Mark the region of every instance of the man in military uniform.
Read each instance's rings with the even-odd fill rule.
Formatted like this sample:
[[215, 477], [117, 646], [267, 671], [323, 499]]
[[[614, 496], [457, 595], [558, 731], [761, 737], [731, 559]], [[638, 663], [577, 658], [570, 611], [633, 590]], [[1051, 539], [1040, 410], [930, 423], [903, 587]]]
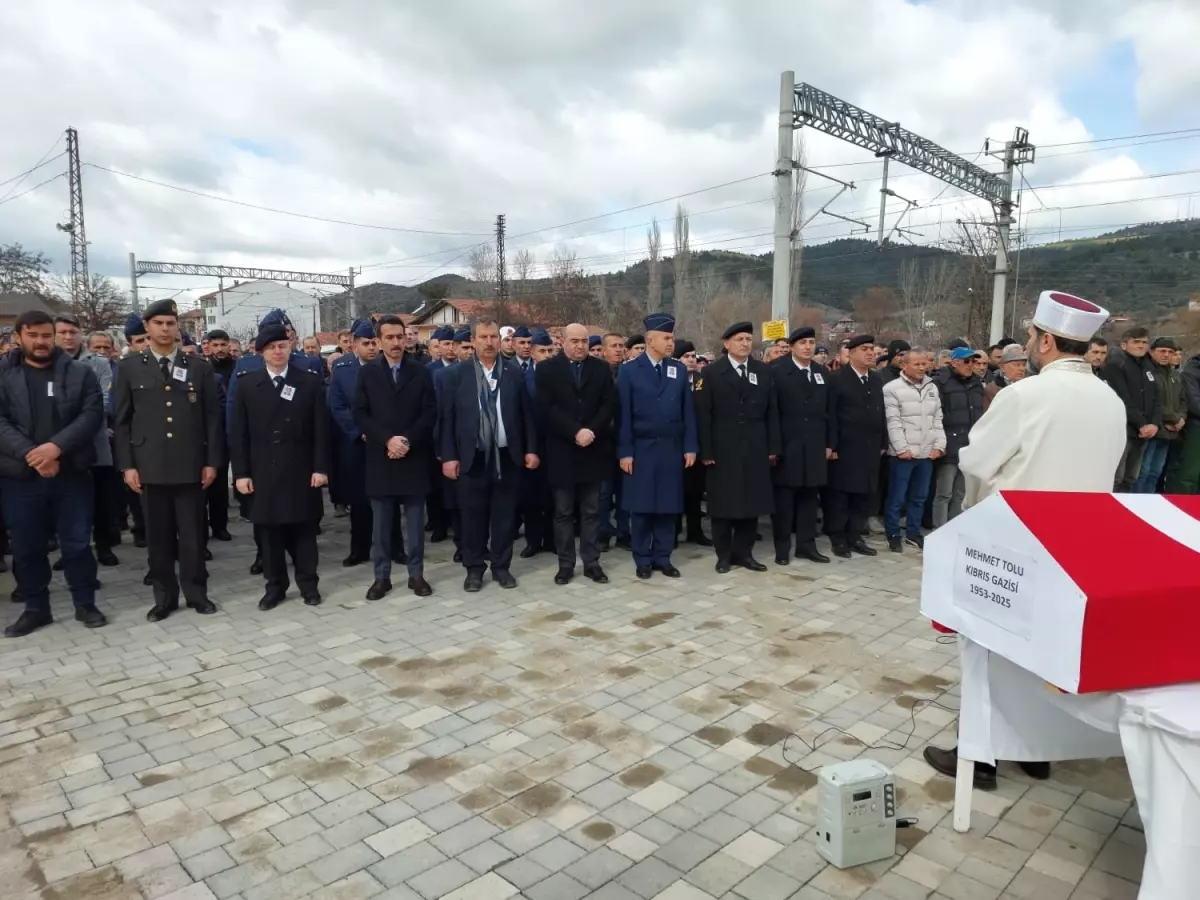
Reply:
[[[311, 370], [323, 377], [324, 367], [322, 359], [309, 357], [296, 349], [296, 333], [285, 312], [277, 308], [267, 313], [259, 323], [260, 330], [270, 325], [282, 325], [292, 346], [287, 364], [301, 370]], [[235, 406], [240, 373], [264, 369], [264, 361], [260, 354], [255, 353], [242, 356], [234, 369], [234, 376], [228, 385], [225, 403], [225, 430], [230, 431], [232, 424], [232, 412]], [[256, 556], [250, 568], [250, 574], [263, 574], [261, 531], [255, 526], [254, 535], [256, 547]], [[252, 498], [241, 494], [243, 516], [253, 520]]]
[[[147, 307], [143, 317], [150, 340], [149, 348], [120, 361], [116, 386], [115, 449], [126, 485], [143, 497], [149, 548], [150, 577], [154, 588], [155, 603], [146, 618], [157, 623], [177, 609], [181, 587], [187, 605], [202, 615], [214, 613], [217, 607], [208, 599], [205, 560], [205, 489], [213, 482], [224, 453], [220, 403], [211, 367], [204, 359], [183, 353], [178, 343], [178, 310], [173, 300], [162, 300]], [[176, 557], [179, 562], [179, 579], [175, 571]]]
[[815, 547], [819, 494], [827, 479], [828, 460], [832, 453], [828, 432], [829, 370], [815, 360], [816, 341], [813, 327], [800, 327], [789, 335], [791, 353], [772, 364], [781, 432], [781, 456], [773, 470], [775, 508], [772, 519], [776, 564], [787, 565], [790, 561], [792, 535], [794, 532], [796, 557], [827, 564], [830, 560]]
[[311, 369], [301, 370], [289, 366], [290, 345], [284, 325], [274, 324], [260, 329], [254, 348], [264, 361], [264, 368], [241, 374], [230, 439], [231, 464], [238, 491], [254, 496], [253, 519], [261, 534], [266, 588], [258, 609], [268, 611], [284, 600], [289, 584], [285, 555], [293, 558], [296, 580], [306, 605], [319, 606], [317, 528], [323, 510], [322, 487], [326, 485], [329, 466], [329, 427], [321, 377]]
[[753, 557], [757, 520], [774, 509], [771, 469], [778, 457], [780, 441], [777, 400], [769, 364], [753, 358], [753, 324], [745, 320], [728, 327], [721, 337], [727, 354], [706, 369], [694, 393], [694, 400], [701, 460], [706, 469], [706, 489], [719, 575], [728, 573], [734, 564], [758, 573], [768, 568]]
[[[133, 520], [130, 529], [136, 547], [143, 550], [147, 546], [142, 497], [122, 482], [124, 507]], [[143, 320], [139, 314], [133, 313], [127, 318], [123, 329], [128, 347], [128, 357], [138, 354], [148, 346], [149, 340]], [[115, 414], [115, 376], [114, 374], [113, 405]]]
[[647, 335], [642, 339], [645, 350], [620, 368], [618, 376], [618, 458], [623, 480], [620, 492], [620, 505], [630, 513], [632, 548], [638, 578], [647, 580], [655, 569], [668, 577], [677, 578], [681, 573], [669, 560], [675, 544], [676, 517], [684, 510], [684, 470], [696, 464], [698, 445], [692, 395], [684, 365], [672, 359], [674, 318], [664, 313], [653, 313], [643, 320]]
[[[428, 526], [431, 543], [438, 543], [447, 539], [450, 526], [450, 514], [445, 502], [443, 481], [441, 467], [434, 453], [430, 455], [432, 489], [426, 499]], [[457, 362], [453, 347], [454, 330], [448, 326], [441, 326], [432, 332], [429, 343], [431, 351], [436, 346], [438, 350], [438, 355], [427, 364], [430, 374], [436, 378], [438, 372]]]
[[[704, 533], [702, 524], [703, 514], [702, 503], [705, 491], [706, 474], [704, 466], [696, 465], [684, 470], [684, 512], [677, 524], [677, 537], [683, 526], [686, 525], [685, 540], [700, 546], [712, 546], [713, 542]], [[697, 356], [693, 342], [686, 340], [675, 340], [673, 357], [683, 363], [687, 370], [689, 389], [694, 391], [697, 382], [700, 378]]]

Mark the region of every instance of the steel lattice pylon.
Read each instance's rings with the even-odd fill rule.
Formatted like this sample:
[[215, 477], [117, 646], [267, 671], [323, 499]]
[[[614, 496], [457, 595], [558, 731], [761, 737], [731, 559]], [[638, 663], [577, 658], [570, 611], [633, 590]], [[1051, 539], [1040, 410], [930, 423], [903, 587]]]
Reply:
[[77, 129], [68, 128], [66, 132], [68, 160], [68, 171], [70, 195], [70, 223], [66, 229], [70, 240], [71, 272], [71, 286], [72, 300], [76, 307], [83, 303], [90, 288], [87, 253], [87, 241], [84, 217], [80, 159]]

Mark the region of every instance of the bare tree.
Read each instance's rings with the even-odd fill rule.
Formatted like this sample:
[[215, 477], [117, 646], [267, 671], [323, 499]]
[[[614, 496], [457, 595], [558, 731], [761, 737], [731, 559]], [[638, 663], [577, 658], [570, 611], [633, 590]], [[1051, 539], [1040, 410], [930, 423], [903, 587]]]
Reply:
[[853, 298], [852, 305], [857, 322], [860, 328], [868, 333], [875, 334], [882, 332], [893, 319], [897, 310], [896, 300], [893, 292], [889, 287], [875, 286], [867, 289], [864, 293]]
[[467, 264], [471, 279], [475, 283], [474, 288], [479, 298], [489, 300], [493, 299], [495, 294], [495, 284], [497, 277], [497, 262], [495, 248], [492, 244], [484, 243], [478, 245], [470, 251]]
[[647, 233], [648, 273], [648, 285], [647, 308], [649, 312], [658, 312], [661, 308], [661, 249], [662, 243], [660, 227], [655, 217]]
[[593, 305], [600, 324], [605, 324], [611, 321], [613, 310], [607, 288], [607, 275], [601, 274], [589, 279]]
[[530, 287], [529, 282], [531, 274], [536, 264], [535, 254], [527, 248], [522, 248], [516, 252], [513, 258], [512, 267], [515, 278], [515, 296], [524, 296], [528, 294]]
[[82, 332], [108, 331], [122, 324], [128, 316], [131, 310], [129, 299], [108, 277], [98, 273], [91, 273], [88, 289], [78, 302], [73, 302], [71, 278], [62, 274], [50, 277], [47, 287], [50, 296], [56, 299], [78, 319]]
[[962, 276], [962, 264], [954, 257], [947, 255], [923, 260], [912, 259], [901, 262], [898, 275], [899, 305], [897, 320], [907, 337], [927, 343], [940, 343], [943, 330], [954, 325], [951, 309], [958, 294], [958, 285]]
[[690, 313], [688, 306], [689, 273], [691, 264], [690, 227], [688, 214], [682, 203], [677, 203], [674, 230], [674, 254], [672, 262], [674, 281], [674, 293], [673, 304], [676, 327], [680, 327], [680, 322], [685, 323], [685, 328], [690, 322]]
[[797, 165], [793, 169], [793, 208], [791, 222], [792, 235], [789, 292], [789, 317], [793, 328], [797, 326], [799, 313], [801, 309], [800, 296], [803, 255], [803, 237], [801, 227], [804, 215], [804, 205], [803, 200], [808, 172], [804, 168], [806, 161], [806, 146], [803, 130], [795, 133], [794, 158]]
[[46, 291], [45, 277], [49, 270], [50, 259], [42, 253], [26, 251], [19, 242], [7, 245], [0, 245], [0, 293], [29, 293], [40, 294]]
[[963, 285], [967, 300], [965, 321], [960, 333], [975, 347], [987, 347], [990, 328], [990, 303], [997, 239], [997, 235], [990, 221], [959, 220], [957, 233], [952, 240], [952, 248], [964, 261]]
[[573, 322], [585, 322], [594, 317], [596, 313], [592, 290], [587, 277], [578, 262], [576, 252], [559, 245], [555, 249], [547, 265], [549, 274], [547, 288], [532, 305], [536, 307], [538, 315], [544, 325], [551, 326], [563, 325]]
[[[714, 307], [718, 298], [727, 291], [728, 287], [725, 281], [718, 276], [710, 274], [694, 278], [689, 286], [686, 331], [681, 331], [677, 324], [676, 332], [684, 335], [699, 346], [703, 345], [706, 339], [712, 338], [714, 329], [711, 320]], [[718, 335], [726, 325], [715, 329]]]

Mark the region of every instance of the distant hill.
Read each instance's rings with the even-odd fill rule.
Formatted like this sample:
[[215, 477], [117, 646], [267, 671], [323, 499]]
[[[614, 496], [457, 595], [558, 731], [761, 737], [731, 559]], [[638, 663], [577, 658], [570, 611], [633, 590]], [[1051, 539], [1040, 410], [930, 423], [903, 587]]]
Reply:
[[[421, 292], [421, 288], [436, 285], [445, 285], [449, 290], [447, 296], [463, 296], [469, 280], [459, 275], [450, 273], [440, 275], [414, 286], [398, 285], [380, 282], [361, 285], [355, 288], [356, 300], [360, 308], [371, 312], [394, 313], [412, 313], [427, 301], [427, 296]], [[332, 305], [341, 306], [345, 300], [345, 291], [323, 301]]]

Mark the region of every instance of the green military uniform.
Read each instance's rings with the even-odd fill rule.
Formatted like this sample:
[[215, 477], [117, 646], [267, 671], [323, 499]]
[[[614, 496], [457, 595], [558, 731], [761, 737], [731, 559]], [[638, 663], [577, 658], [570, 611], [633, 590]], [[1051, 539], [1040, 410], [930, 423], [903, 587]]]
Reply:
[[[142, 487], [147, 529], [150, 576], [154, 584], [155, 606], [146, 617], [157, 622], [177, 609], [181, 586], [187, 605], [203, 613], [215, 612], [213, 604], [207, 599], [205, 499], [202, 487], [203, 468], [219, 466], [224, 452], [221, 406], [211, 365], [201, 357], [185, 355], [177, 345], [168, 357], [159, 358], [151, 347], [118, 363], [115, 391], [115, 447], [118, 467], [123, 471], [136, 470]], [[144, 315], [147, 322], [156, 317], [178, 315], [174, 302], [167, 300], [149, 306]], [[179, 579], [175, 572], [176, 557], [179, 562]]]

